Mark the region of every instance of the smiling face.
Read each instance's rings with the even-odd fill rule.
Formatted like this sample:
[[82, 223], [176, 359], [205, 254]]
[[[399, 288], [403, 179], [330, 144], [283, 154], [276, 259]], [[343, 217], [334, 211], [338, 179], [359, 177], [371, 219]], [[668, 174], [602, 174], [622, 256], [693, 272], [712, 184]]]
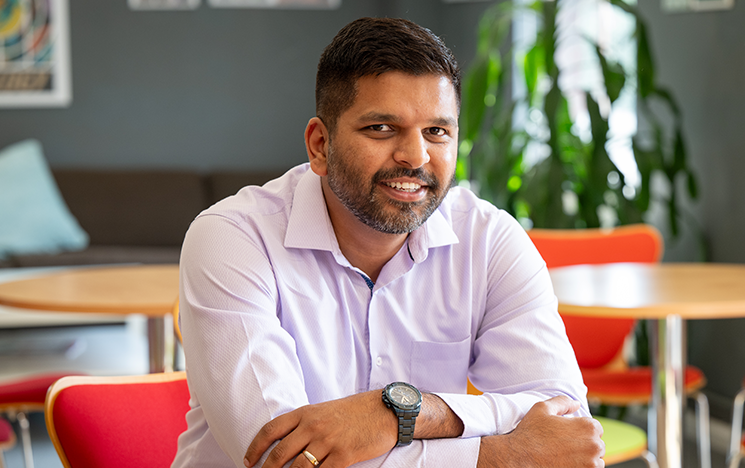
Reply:
[[[353, 105], [341, 114], [329, 139], [325, 163], [313, 165], [315, 172], [326, 176], [327, 186], [343, 207], [364, 224], [380, 232], [391, 234], [409, 233], [422, 225], [441, 203], [452, 184], [456, 164], [458, 130], [457, 123], [458, 111], [455, 91], [448, 77], [433, 75], [416, 76], [399, 72], [388, 72], [377, 76], [366, 76], [358, 79], [356, 96]], [[335, 203], [329, 203], [329, 209], [334, 210]]]

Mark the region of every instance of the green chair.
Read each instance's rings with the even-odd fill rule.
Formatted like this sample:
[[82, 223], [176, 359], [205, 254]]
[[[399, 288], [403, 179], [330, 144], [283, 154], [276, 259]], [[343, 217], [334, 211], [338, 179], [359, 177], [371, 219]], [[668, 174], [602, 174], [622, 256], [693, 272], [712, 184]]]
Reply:
[[657, 468], [658, 465], [653, 454], [647, 450], [647, 437], [645, 431], [631, 424], [616, 420], [600, 417], [594, 417], [600, 422], [603, 427], [603, 434], [602, 439], [605, 443], [606, 447], [604, 459], [606, 466], [608, 466], [639, 458], [642, 458], [650, 468]]

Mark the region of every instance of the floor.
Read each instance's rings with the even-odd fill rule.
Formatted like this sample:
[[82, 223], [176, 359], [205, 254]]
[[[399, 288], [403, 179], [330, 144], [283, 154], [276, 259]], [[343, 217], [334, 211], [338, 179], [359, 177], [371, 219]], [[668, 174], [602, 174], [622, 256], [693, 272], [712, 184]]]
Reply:
[[[117, 375], [142, 374], [147, 372], [147, 354], [145, 330], [145, 319], [141, 317], [130, 317], [125, 324], [114, 324], [95, 326], [76, 326], [47, 329], [0, 330], [0, 379], [12, 378], [33, 372], [64, 369], [103, 375]], [[30, 415], [33, 453], [36, 468], [62, 468], [61, 463], [47, 434], [43, 414]], [[714, 420], [712, 424], [712, 468], [725, 467], [725, 455], [730, 429], [726, 422]], [[684, 468], [699, 467], [694, 435], [687, 431], [686, 436]], [[15, 448], [5, 453], [6, 468], [24, 468], [24, 463], [20, 440]], [[626, 416], [627, 422], [644, 425], [644, 413], [642, 409], [632, 409]], [[620, 468], [645, 468], [645, 464], [641, 459], [616, 465]], [[183, 356], [178, 355], [177, 368], [183, 368]], [[686, 420], [686, 427], [693, 428], [692, 420]]]

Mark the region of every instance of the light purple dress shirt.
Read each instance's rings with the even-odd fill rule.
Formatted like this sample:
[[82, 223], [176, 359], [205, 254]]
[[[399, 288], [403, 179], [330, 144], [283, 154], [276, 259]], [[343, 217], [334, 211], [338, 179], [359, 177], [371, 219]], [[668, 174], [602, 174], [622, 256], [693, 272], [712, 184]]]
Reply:
[[[463, 421], [465, 429], [462, 438], [418, 441], [356, 467], [475, 467], [481, 436], [511, 432], [534, 403], [562, 394], [584, 403], [578, 415], [589, 416], [582, 378], [559, 315], [546, 265], [519, 224], [511, 216], [461, 188], [453, 188], [438, 209], [423, 226], [413, 232], [398, 253], [384, 266], [374, 286], [362, 271], [352, 266], [340, 251], [328, 214], [319, 177], [304, 164], [262, 187], [247, 187], [200, 214], [188, 231], [182, 250], [180, 308], [191, 408], [173, 467], [242, 467], [245, 451], [258, 430], [270, 419], [304, 405], [331, 400], [382, 387], [393, 381], [407, 381], [425, 392], [437, 393]], [[486, 394], [480, 396], [466, 395], [467, 378]]]

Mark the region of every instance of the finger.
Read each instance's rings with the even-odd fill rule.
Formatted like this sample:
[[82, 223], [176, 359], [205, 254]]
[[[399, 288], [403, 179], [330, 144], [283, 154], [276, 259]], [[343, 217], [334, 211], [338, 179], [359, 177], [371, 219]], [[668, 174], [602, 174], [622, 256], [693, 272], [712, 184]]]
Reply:
[[[296, 433], [292, 433], [278, 443], [272, 448], [263, 465], [263, 468], [281, 468], [294, 459], [297, 461], [300, 457], [305, 458], [302, 454], [303, 450], [308, 446], [309, 438], [297, 436]], [[302, 468], [308, 468], [307, 464], [301, 464]]]
[[280, 416], [266, 423], [259, 431], [250, 444], [244, 457], [244, 463], [248, 468], [252, 467], [259, 461], [261, 457], [275, 441], [285, 437], [297, 427], [300, 418], [297, 410], [296, 410]]
[[547, 414], [561, 416], [575, 412], [580, 409], [581, 403], [563, 395], [561, 396], [553, 397], [543, 402], [545, 410]]
[[[293, 463], [290, 468], [313, 468], [320, 465], [324, 457], [320, 456], [321, 452], [316, 448], [310, 451], [310, 447], [306, 447], [295, 459]], [[316, 463], [313, 462], [314, 459]]]

